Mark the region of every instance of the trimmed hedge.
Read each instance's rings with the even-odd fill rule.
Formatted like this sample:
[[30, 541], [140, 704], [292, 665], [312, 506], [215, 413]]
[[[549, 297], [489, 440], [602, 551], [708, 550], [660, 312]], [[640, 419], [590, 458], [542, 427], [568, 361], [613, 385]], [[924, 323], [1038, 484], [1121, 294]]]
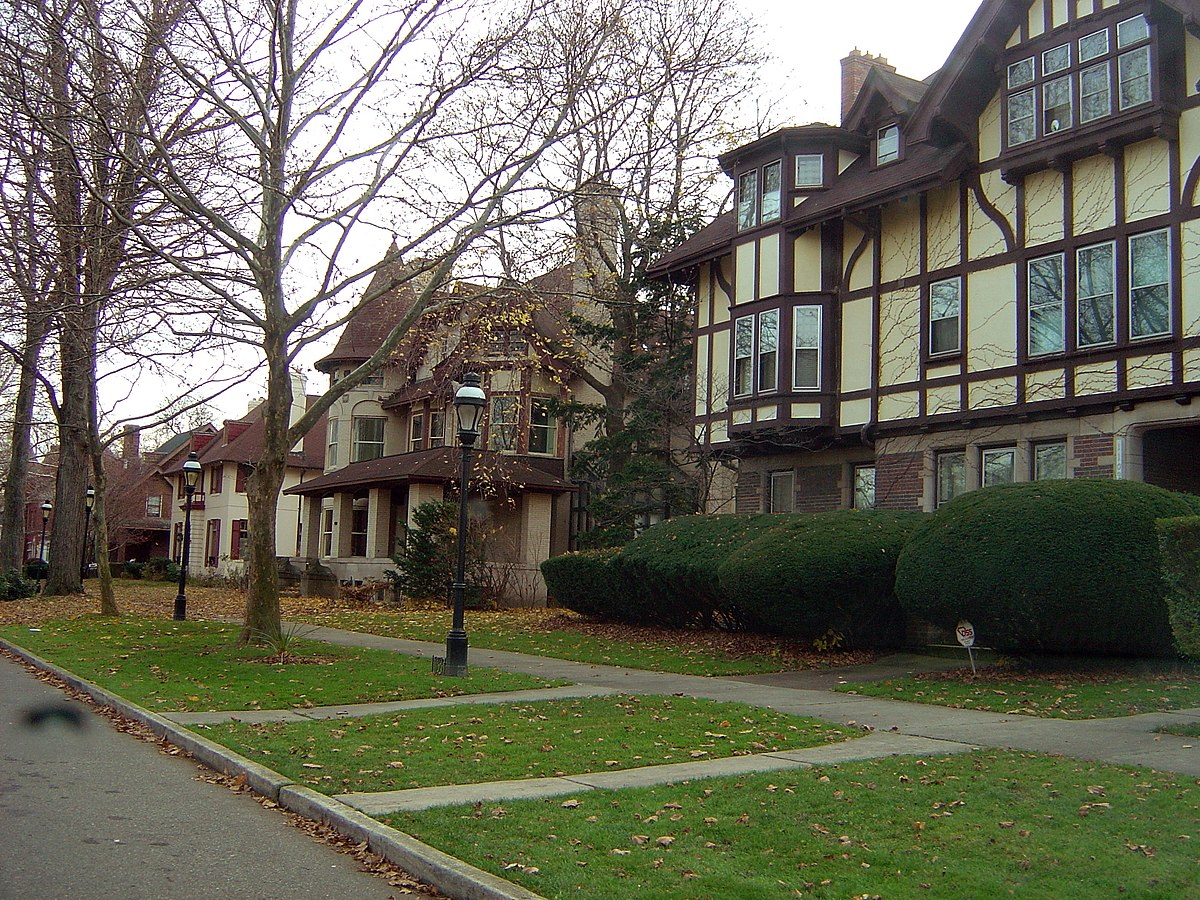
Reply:
[[904, 614], [894, 592], [896, 562], [907, 540], [926, 517], [920, 512], [856, 511], [852, 510], [776, 517], [777, 525], [728, 555], [716, 567], [721, 591], [764, 632], [809, 641], [833, 630], [850, 647], [892, 647], [904, 643]]
[[542, 562], [540, 567], [550, 595], [559, 605], [589, 617], [604, 619], [617, 618], [623, 620], [632, 610], [623, 609], [628, 593], [620, 588], [621, 576], [613, 563], [621, 548], [604, 548], [595, 550], [569, 552]]
[[1167, 609], [1176, 649], [1181, 656], [1200, 661], [1200, 517], [1191, 516], [1162, 519], [1157, 523], [1162, 561], [1162, 572]]
[[896, 580], [896, 593], [906, 612], [950, 629], [962, 618], [972, 621], [981, 644], [1006, 651], [1169, 656], [1172, 642], [1160, 574], [1160, 557], [1155, 519], [1200, 513], [1200, 498], [1136, 482], [1100, 480], [1060, 480], [1000, 486], [967, 492], [942, 508], [920, 525], [899, 557]]
[[734, 630], [757, 627], [757, 623], [719, 587], [716, 569], [728, 555], [781, 523], [781, 516], [768, 514], [724, 514], [715, 516], [697, 515], [674, 518], [648, 529], [623, 549], [615, 561], [623, 577], [623, 585], [629, 596], [628, 617], [621, 620], [679, 628], [690, 626], [719, 627]]

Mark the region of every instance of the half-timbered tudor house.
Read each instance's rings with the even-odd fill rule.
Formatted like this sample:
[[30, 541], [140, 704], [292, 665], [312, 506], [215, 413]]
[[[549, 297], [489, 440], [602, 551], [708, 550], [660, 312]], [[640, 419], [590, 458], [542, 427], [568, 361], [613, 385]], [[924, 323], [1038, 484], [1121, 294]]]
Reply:
[[842, 124], [785, 128], [724, 155], [719, 163], [734, 182], [735, 207], [655, 265], [656, 274], [694, 284], [698, 305], [695, 341], [696, 438], [739, 465], [735, 507], [742, 511], [870, 507], [932, 509], [965, 490], [1004, 482], [1067, 477], [1125, 477], [1185, 490], [1200, 490], [1200, 430], [1194, 401], [1200, 390], [1200, 2], [1188, 0], [985, 0], [941, 70], [921, 82], [902, 76], [882, 59], [854, 51], [843, 63]]

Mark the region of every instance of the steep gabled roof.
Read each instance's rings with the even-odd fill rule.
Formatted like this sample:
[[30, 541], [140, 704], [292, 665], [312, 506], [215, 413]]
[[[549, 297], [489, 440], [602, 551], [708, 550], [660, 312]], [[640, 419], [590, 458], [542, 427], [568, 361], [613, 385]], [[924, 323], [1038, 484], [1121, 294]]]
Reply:
[[[204, 465], [221, 462], [255, 463], [262, 454], [265, 437], [265, 420], [263, 412], [263, 403], [259, 403], [240, 420], [228, 420], [215, 437], [197, 451], [199, 461]], [[287, 464], [293, 467], [321, 470], [324, 466], [325, 442], [327, 421], [324, 414], [302, 440], [300, 450], [289, 452]], [[176, 452], [173, 457], [163, 463], [163, 474], [178, 474], [186, 457], [186, 452]], [[308, 395], [305, 406], [311, 407], [318, 398]]]
[[868, 128], [879, 117], [878, 108], [883, 105], [902, 121], [907, 121], [929, 89], [929, 83], [911, 78], [883, 68], [873, 68], [868, 74], [861, 90], [843, 122], [843, 128], [855, 132], [860, 132]]

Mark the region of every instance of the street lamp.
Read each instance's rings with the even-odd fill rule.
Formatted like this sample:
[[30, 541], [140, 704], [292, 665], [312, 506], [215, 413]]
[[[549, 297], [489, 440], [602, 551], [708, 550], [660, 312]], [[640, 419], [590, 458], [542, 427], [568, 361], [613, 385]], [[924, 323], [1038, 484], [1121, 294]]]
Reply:
[[186, 619], [186, 586], [187, 568], [190, 551], [190, 518], [193, 496], [201, 470], [196, 451], [191, 451], [182, 466], [182, 471], [186, 496], [185, 505], [185, 517], [180, 565], [179, 588], [175, 603], [173, 619], [181, 621]]
[[465, 591], [465, 569], [468, 523], [468, 500], [470, 461], [470, 451], [480, 434], [480, 424], [487, 397], [480, 386], [482, 380], [477, 373], [467, 373], [453, 399], [458, 423], [458, 435], [462, 450], [462, 463], [460, 484], [456, 579], [452, 586], [453, 620], [446, 642], [445, 674], [453, 676], [466, 676], [467, 670], [468, 640], [464, 625]]
[[[47, 574], [46, 549], [46, 534], [47, 526], [51, 511], [53, 507], [51, 502], [47, 498], [40, 506], [42, 513], [42, 527], [39, 548], [39, 565], [38, 569], [41, 577], [45, 578]], [[42, 590], [44, 592], [45, 585], [43, 581]]]
[[88, 537], [90, 518], [95, 504], [96, 494], [95, 488], [89, 484], [85, 493], [85, 528], [82, 557], [80, 571], [81, 583], [86, 577], [86, 564], [88, 553]]

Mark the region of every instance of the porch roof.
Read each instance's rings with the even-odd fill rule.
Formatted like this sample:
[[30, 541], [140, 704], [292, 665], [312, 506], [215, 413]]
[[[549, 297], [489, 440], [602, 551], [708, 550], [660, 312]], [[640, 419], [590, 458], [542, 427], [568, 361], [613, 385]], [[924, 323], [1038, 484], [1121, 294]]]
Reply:
[[[437, 483], [456, 482], [460, 476], [461, 452], [457, 447], [443, 447], [387, 456], [352, 464], [286, 489], [284, 493], [300, 495], [324, 495], [365, 487], [393, 487], [416, 483]], [[575, 490], [571, 484], [553, 473], [540, 468], [527, 458], [502, 454], [492, 451], [478, 451], [472, 454], [472, 478], [485, 478], [499, 489], [559, 494]], [[561, 460], [546, 459], [546, 462], [562, 464]]]

